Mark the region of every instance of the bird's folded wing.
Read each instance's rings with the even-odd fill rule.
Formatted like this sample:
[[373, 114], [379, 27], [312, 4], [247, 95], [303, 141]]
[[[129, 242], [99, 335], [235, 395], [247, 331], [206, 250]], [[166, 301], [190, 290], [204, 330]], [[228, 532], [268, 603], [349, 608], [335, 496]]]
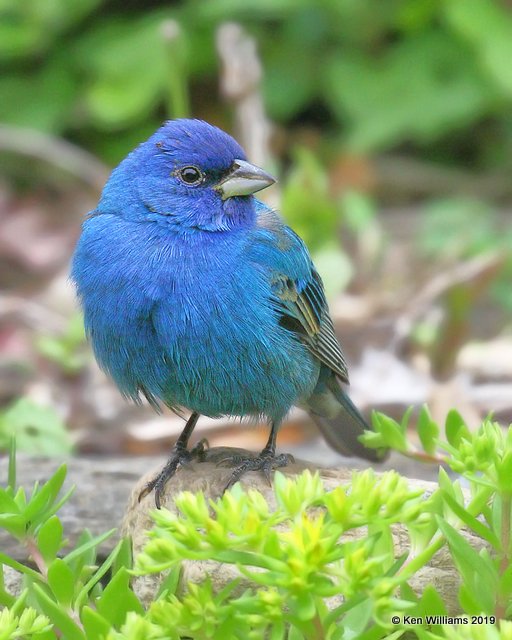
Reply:
[[348, 383], [348, 375], [346, 363], [339, 343], [335, 335], [333, 324], [329, 314], [321, 279], [312, 264], [309, 276], [306, 280], [295, 280], [281, 273], [274, 273], [272, 280], [272, 289], [275, 296], [274, 303], [281, 316], [280, 324], [297, 335], [315, 357], [328, 367], [344, 382]]
[[300, 237], [286, 225], [275, 211], [258, 202], [257, 207], [258, 215], [257, 226], [248, 244], [249, 259], [264, 267], [269, 274], [272, 293], [272, 302], [280, 317], [280, 324], [295, 334], [318, 360], [328, 367], [344, 382], [348, 383], [347, 366], [331, 320], [321, 278], [315, 269], [306, 246]]

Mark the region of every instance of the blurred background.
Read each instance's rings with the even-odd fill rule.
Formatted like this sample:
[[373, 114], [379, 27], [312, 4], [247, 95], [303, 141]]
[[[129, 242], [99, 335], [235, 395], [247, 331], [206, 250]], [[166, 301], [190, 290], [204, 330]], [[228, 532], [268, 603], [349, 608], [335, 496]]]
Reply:
[[[4, 0], [0, 9], [0, 449], [5, 451], [12, 433], [17, 433], [18, 448], [33, 453], [119, 455], [166, 453], [184, 424], [178, 417], [128, 405], [99, 370], [85, 341], [80, 316], [68, 278], [68, 265], [84, 214], [93, 208], [112, 167], [167, 118], [190, 116], [204, 119], [229, 131], [246, 147], [249, 159], [277, 175], [280, 183], [262, 194], [306, 241], [323, 278], [335, 324], [350, 363], [352, 398], [367, 414], [374, 408], [400, 418], [408, 406], [427, 403], [434, 418], [442, 422], [452, 406], [474, 427], [491, 411], [504, 425], [512, 421], [512, 8], [507, 0], [200, 0], [137, 2], [133, 0]], [[341, 458], [320, 441], [314, 428], [300, 412], [294, 412], [281, 432], [279, 448], [326, 463], [338, 464]], [[258, 448], [266, 442], [267, 428], [232, 429], [226, 420], [203, 420], [201, 432], [211, 443]]]

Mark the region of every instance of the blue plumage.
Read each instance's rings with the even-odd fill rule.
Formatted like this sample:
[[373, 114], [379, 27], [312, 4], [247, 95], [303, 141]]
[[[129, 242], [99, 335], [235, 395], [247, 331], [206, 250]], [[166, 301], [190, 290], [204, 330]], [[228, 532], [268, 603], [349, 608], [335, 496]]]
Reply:
[[262, 416], [274, 425], [261, 468], [267, 471], [277, 464], [273, 448], [277, 426], [293, 405], [309, 407], [329, 441], [339, 450], [374, 458], [375, 452], [365, 449], [356, 439], [366, 425], [334, 378], [348, 381], [344, 359], [332, 327], [320, 279], [300, 238], [282, 222], [279, 215], [254, 198], [252, 193], [270, 184], [274, 179], [247, 162], [243, 150], [228, 134], [197, 119], [166, 122], [149, 140], [138, 147], [113, 171], [96, 209], [87, 216], [74, 256], [72, 274], [84, 312], [86, 328], [99, 364], [111, 375], [123, 394], [137, 401], [143, 395], [151, 401], [211, 416], [223, 415]]

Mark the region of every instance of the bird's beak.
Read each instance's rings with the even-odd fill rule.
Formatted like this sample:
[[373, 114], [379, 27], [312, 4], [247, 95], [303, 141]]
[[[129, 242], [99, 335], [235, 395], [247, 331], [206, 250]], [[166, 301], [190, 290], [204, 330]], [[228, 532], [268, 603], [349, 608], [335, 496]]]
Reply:
[[242, 160], [236, 159], [233, 163], [227, 175], [214, 187], [219, 192], [224, 200], [234, 196], [247, 196], [263, 189], [277, 182], [273, 177], [258, 167]]

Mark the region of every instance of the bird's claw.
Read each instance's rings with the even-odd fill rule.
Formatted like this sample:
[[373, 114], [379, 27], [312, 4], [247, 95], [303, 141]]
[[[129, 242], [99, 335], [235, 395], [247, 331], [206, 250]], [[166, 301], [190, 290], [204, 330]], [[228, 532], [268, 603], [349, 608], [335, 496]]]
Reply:
[[232, 487], [246, 472], [259, 470], [262, 471], [270, 486], [272, 486], [272, 471], [278, 468], [287, 466], [289, 463], [293, 463], [295, 458], [290, 454], [284, 454], [276, 455], [269, 452], [263, 451], [259, 455], [251, 457], [245, 457], [238, 455], [222, 459], [217, 465], [224, 464], [229, 461], [237, 465], [233, 471], [223, 491], [223, 493]]
[[183, 457], [180, 461], [179, 466], [190, 467], [192, 461], [204, 462], [206, 458], [206, 453], [209, 448], [209, 443], [207, 439], [203, 438], [190, 450], [186, 451], [187, 455]]
[[203, 438], [191, 450], [181, 447], [175, 447], [166, 463], [160, 473], [147, 483], [140, 493], [138, 499], [139, 502], [152, 492], [155, 491], [155, 504], [158, 510], [161, 508], [162, 501], [166, 484], [169, 479], [173, 477], [179, 467], [189, 467], [192, 460], [204, 461], [206, 453], [209, 447], [208, 441]]
[[246, 456], [243, 456], [239, 454], [232, 454], [234, 455], [229, 455], [222, 458], [216, 463], [216, 467], [232, 467], [236, 465], [239, 465], [244, 462], [250, 457]]

